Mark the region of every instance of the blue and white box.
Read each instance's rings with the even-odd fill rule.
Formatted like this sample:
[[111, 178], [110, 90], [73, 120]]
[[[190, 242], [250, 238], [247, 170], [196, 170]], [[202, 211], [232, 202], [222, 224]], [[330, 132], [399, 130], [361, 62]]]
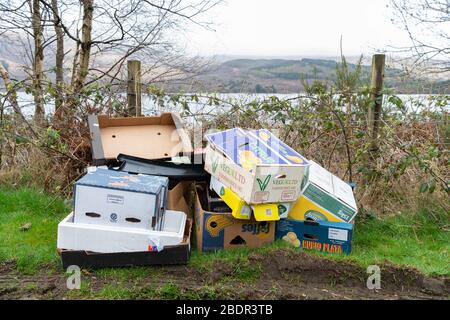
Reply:
[[161, 230], [163, 221], [164, 209], [163, 200], [167, 191], [168, 177], [163, 177], [137, 174], [130, 174], [125, 172], [121, 172], [100, 168], [88, 170], [88, 173], [77, 181], [74, 186], [74, 223], [92, 224], [134, 228], [150, 230]]
[[353, 224], [349, 223], [324, 221], [298, 220], [282, 219], [284, 220], [277, 221], [275, 239], [281, 239], [289, 243], [295, 247], [301, 248], [304, 250], [341, 254], [350, 254], [353, 230]]

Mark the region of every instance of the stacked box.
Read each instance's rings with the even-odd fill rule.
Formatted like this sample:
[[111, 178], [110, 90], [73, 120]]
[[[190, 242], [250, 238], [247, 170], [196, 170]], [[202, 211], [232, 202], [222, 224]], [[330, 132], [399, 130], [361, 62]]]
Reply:
[[309, 163], [306, 159], [275, 137], [267, 130], [248, 131], [238, 128], [234, 128], [226, 131], [205, 135], [209, 143], [206, 149], [205, 160], [205, 170], [211, 174], [248, 204], [293, 202], [297, 200], [300, 194], [300, 188], [304, 173]]
[[233, 216], [237, 219], [242, 219], [249, 220], [252, 216], [258, 221], [275, 221], [286, 217], [292, 204], [290, 203], [269, 203], [249, 205], [230, 189], [224, 185], [212, 175], [210, 185], [210, 189], [214, 190], [229, 207], [231, 210]]
[[351, 223], [340, 223], [325, 221], [293, 220], [285, 219], [277, 222], [276, 233], [276, 239], [282, 239], [295, 247], [298, 247], [307, 250], [330, 253], [342, 253], [349, 254], [351, 251], [351, 245], [353, 226]]
[[206, 135], [209, 144], [206, 150], [205, 170], [212, 174], [210, 189], [214, 189], [231, 209], [233, 217], [240, 219], [248, 219], [252, 216], [258, 221], [275, 221], [281, 218], [286, 218], [290, 209], [299, 196], [304, 173], [309, 164], [307, 160], [268, 131], [263, 129], [251, 131], [236, 128], [220, 132]]
[[311, 164], [307, 171], [307, 175], [304, 182], [303, 190], [301, 195], [293, 206], [289, 213], [289, 218], [296, 220], [320, 220], [336, 222], [352, 222], [357, 213], [357, 207], [352, 188], [351, 186], [313, 161], [310, 160]]
[[164, 212], [166, 194], [168, 183], [168, 179], [164, 177], [160, 177], [144, 175], [136, 175], [99, 168], [99, 169], [89, 172], [75, 183], [74, 188], [74, 223], [96, 224], [153, 230], [161, 230]]
[[273, 242], [275, 233], [275, 222], [267, 221], [257, 221], [252, 218], [249, 220], [243, 220], [235, 219], [230, 212], [212, 212], [205, 209], [207, 200], [206, 191], [206, 186], [201, 187], [197, 185], [195, 196], [195, 220], [197, 249], [201, 252], [214, 251], [239, 247], [246, 247], [253, 248], [262, 246]]
[[296, 247], [300, 247], [306, 250], [312, 250], [330, 253], [344, 253], [349, 254], [351, 251], [351, 242], [353, 230], [353, 226], [352, 222], [357, 212], [356, 203], [351, 186], [340, 179], [313, 161], [310, 161], [311, 164], [306, 173], [305, 178], [302, 184], [302, 193], [297, 201], [289, 211], [288, 218], [277, 223], [276, 238], [284, 240]]

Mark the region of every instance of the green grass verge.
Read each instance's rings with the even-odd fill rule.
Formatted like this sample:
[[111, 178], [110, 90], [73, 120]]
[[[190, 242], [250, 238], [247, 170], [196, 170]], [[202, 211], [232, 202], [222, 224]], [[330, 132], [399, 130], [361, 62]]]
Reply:
[[[427, 274], [450, 276], [448, 265], [449, 258], [450, 236], [448, 229], [449, 214], [441, 209], [425, 208], [415, 212], [406, 212], [385, 218], [370, 218], [361, 219], [356, 222], [353, 243], [353, 251], [351, 255], [325, 255], [333, 259], [353, 261], [363, 266], [387, 260], [395, 264], [414, 267]], [[18, 189], [0, 189], [0, 261], [16, 260], [19, 271], [34, 272], [40, 269], [43, 264], [53, 264], [59, 268], [59, 258], [56, 252], [56, 244], [57, 224], [70, 210], [62, 198], [51, 196], [37, 190], [24, 188]], [[265, 253], [287, 245], [282, 241], [276, 241], [272, 245], [253, 250], [245, 248], [227, 251], [220, 251], [213, 253], [201, 254], [194, 249], [189, 265], [203, 271], [211, 270], [216, 263], [229, 263], [233, 269], [233, 278], [250, 282], [258, 278], [260, 274], [259, 266], [249, 265], [248, 256], [251, 252]], [[144, 278], [154, 274], [157, 268], [106, 269], [95, 271], [100, 276], [110, 276], [117, 280], [124, 281], [131, 278], [135, 279]], [[175, 295], [173, 288], [164, 288], [161, 292], [156, 289], [148, 295], [165, 296]], [[27, 231], [21, 231], [20, 226], [30, 222], [33, 226]], [[105, 287], [104, 296], [110, 296], [118, 293], [111, 293], [111, 287]]]
[[[63, 199], [32, 189], [14, 189], [0, 188], [0, 261], [4, 261], [15, 260], [19, 270], [26, 272], [33, 272], [39, 269], [43, 264], [54, 263], [59, 260], [56, 249], [57, 225], [62, 218], [66, 216], [70, 210], [64, 203]], [[21, 231], [20, 227], [31, 222], [31, 228], [26, 231]]]

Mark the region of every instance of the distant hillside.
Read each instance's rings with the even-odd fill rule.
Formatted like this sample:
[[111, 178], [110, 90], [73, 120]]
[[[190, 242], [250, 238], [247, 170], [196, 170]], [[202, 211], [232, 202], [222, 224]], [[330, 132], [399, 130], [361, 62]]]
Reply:
[[[223, 92], [280, 93], [294, 93], [303, 91], [300, 79], [319, 80], [331, 82], [336, 80], [336, 70], [337, 62], [333, 60], [304, 58], [299, 60], [277, 59], [235, 59], [221, 63], [205, 75], [201, 76], [195, 86], [194, 90], [216, 91]], [[401, 76], [402, 72], [398, 69], [386, 69], [385, 86], [391, 88], [400, 93], [450, 93], [450, 81], [433, 82], [415, 79], [402, 80]], [[362, 68], [362, 79], [368, 82], [370, 78], [371, 67], [365, 64]], [[356, 64], [348, 63], [350, 70], [355, 70]]]

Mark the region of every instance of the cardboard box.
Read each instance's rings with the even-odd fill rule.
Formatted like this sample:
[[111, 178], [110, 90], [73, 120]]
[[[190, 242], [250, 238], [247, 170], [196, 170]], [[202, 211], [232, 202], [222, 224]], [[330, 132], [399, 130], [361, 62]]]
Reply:
[[99, 168], [90, 171], [76, 182], [74, 186], [74, 221], [77, 223], [92, 224], [96, 224], [153, 230], [161, 230], [162, 216], [164, 213], [162, 207], [162, 201], [168, 185], [168, 179], [164, 177], [160, 177], [145, 175], [137, 175]]
[[230, 189], [224, 185], [217, 179], [211, 175], [210, 188], [220, 195], [220, 196], [231, 209], [232, 216], [237, 219], [241, 219], [248, 220], [253, 216], [256, 221], [275, 221], [280, 220], [281, 216], [286, 217], [291, 205], [290, 203], [269, 203], [249, 205]]
[[71, 265], [76, 265], [83, 268], [125, 267], [134, 266], [167, 265], [174, 265], [187, 264], [189, 260], [191, 249], [191, 237], [193, 220], [187, 218], [185, 227], [183, 239], [179, 245], [167, 246], [161, 251], [122, 252], [114, 253], [98, 253], [81, 250], [73, 250], [57, 249], [62, 261], [62, 266], [65, 270]]
[[239, 219], [249, 220], [252, 214], [252, 210], [250, 206], [243, 200], [239, 198], [239, 196], [230, 189], [226, 187], [218, 180], [213, 176], [211, 176], [210, 185], [210, 189], [214, 190], [227, 205], [231, 209], [231, 213], [234, 218]]
[[276, 238], [286, 241], [296, 247], [300, 247], [305, 250], [311, 250], [320, 252], [335, 253], [344, 253], [349, 254], [351, 251], [351, 246], [353, 227], [351, 223], [340, 223], [324, 221], [303, 221], [284, 219], [277, 222], [276, 231]]
[[57, 248], [71, 250], [80, 250], [91, 251], [101, 253], [128, 252], [151, 251], [159, 251], [163, 250], [165, 246], [178, 245], [183, 239], [187, 216], [184, 212], [167, 210], [164, 225], [162, 231], [149, 230], [125, 227], [119, 227], [107, 225], [99, 225], [74, 222], [74, 217], [73, 213], [70, 214], [58, 224]]
[[197, 247], [200, 252], [221, 250], [244, 246], [252, 248], [259, 247], [273, 242], [275, 233], [275, 222], [258, 222], [254, 220], [238, 220], [232, 217], [230, 213], [218, 213], [205, 211], [206, 195], [206, 185], [202, 189], [196, 190], [195, 198], [195, 215], [196, 237]]
[[207, 135], [205, 136], [209, 143], [206, 149], [205, 170], [215, 177], [248, 204], [291, 202], [298, 200], [305, 169], [310, 164], [303, 157], [266, 130], [247, 131], [237, 128], [221, 132]]
[[178, 182], [175, 186], [169, 189], [168, 194], [167, 209], [171, 210], [180, 211], [184, 212], [189, 219], [193, 217], [192, 211], [189, 207], [188, 202], [186, 199], [186, 195], [189, 184], [188, 182]]
[[231, 210], [229, 206], [225, 203], [215, 191], [210, 189], [211, 188], [206, 188], [207, 196], [207, 204], [206, 208], [208, 211], [215, 212], [230, 212]]
[[308, 169], [302, 194], [293, 206], [288, 215], [289, 219], [302, 220], [312, 220], [317, 221], [322, 220], [336, 222], [351, 222], [357, 214], [357, 206], [351, 186], [334, 175], [316, 163], [312, 161]]
[[118, 117], [114, 118], [103, 115], [89, 115], [88, 120], [91, 139], [91, 146], [93, 161], [94, 165], [103, 165], [115, 160], [120, 153], [125, 154], [146, 159], [157, 159], [170, 158], [182, 154], [190, 155], [193, 151], [191, 142], [188, 135], [178, 114], [174, 113], [162, 113], [161, 115], [148, 117]]

